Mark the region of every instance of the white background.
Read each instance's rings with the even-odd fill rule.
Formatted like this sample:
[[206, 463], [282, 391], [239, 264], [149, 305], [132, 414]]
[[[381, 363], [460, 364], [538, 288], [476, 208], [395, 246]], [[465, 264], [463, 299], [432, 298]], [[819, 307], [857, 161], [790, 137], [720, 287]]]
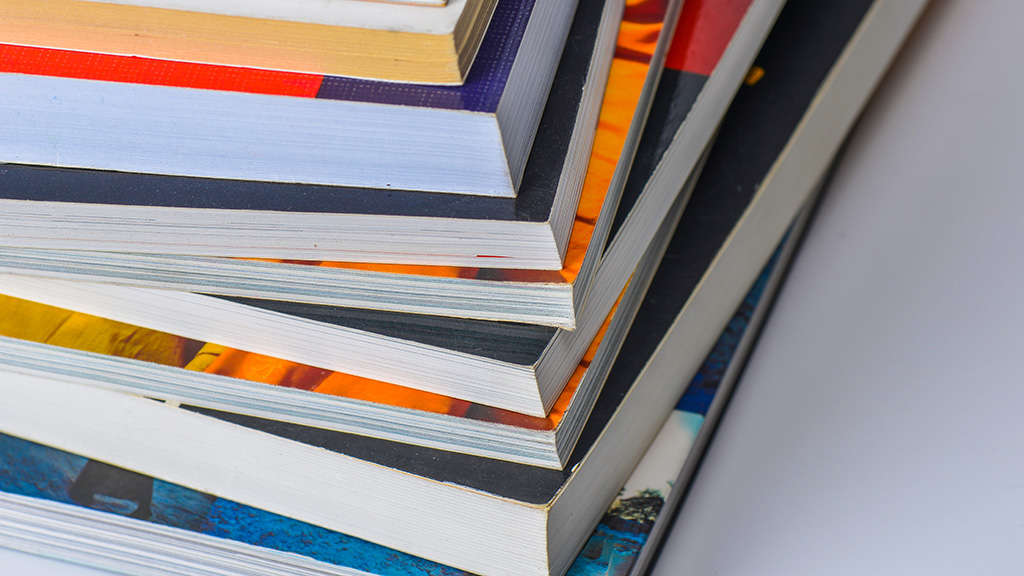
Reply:
[[[792, 575], [1023, 574], [1024, 570], [1024, 2], [1017, 0], [935, 0], [859, 126], [655, 570], [655, 576], [778, 574]], [[0, 574], [80, 576], [99, 574], [91, 570], [0, 549]]]
[[1024, 1], [935, 1], [859, 126], [657, 566], [656, 575], [905, 575], [1024, 574], [1024, 27]]

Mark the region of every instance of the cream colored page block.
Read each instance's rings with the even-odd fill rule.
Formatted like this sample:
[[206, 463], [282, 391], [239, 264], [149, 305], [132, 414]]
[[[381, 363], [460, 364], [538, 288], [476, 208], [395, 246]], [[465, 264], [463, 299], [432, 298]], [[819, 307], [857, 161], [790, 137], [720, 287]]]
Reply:
[[261, 18], [362, 28], [431, 34], [452, 34], [466, 6], [479, 0], [450, 0], [442, 7], [359, 0], [249, 0], [245, 2], [230, 0], [88, 0], [92, 2], [154, 8], [162, 8], [233, 16]]

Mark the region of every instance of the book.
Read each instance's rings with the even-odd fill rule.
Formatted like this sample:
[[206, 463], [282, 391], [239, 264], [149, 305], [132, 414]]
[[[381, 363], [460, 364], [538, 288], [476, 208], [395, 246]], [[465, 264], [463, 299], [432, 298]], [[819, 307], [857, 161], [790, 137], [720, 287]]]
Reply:
[[[453, 87], [406, 84], [25, 46], [0, 44], [0, 85], [7, 95], [0, 110], [7, 136], [0, 148], [0, 161], [157, 174], [508, 197], [516, 194], [577, 3], [573, 0], [505, 0], [497, 5], [470, 76], [462, 86]], [[623, 0], [608, 0], [585, 5], [586, 18], [598, 18], [604, 8], [621, 17]], [[608, 21], [592, 34], [614, 37], [616, 26]], [[589, 59], [575, 63], [585, 67]]]
[[[122, 249], [128, 244], [144, 252], [216, 254], [241, 257], [423, 264], [508, 265], [516, 267], [560, 269], [581, 190], [586, 187], [600, 207], [613, 169], [623, 154], [624, 138], [605, 129], [603, 136], [593, 131], [599, 113], [630, 130], [630, 114], [601, 105], [602, 91], [611, 73], [613, 84], [609, 87], [618, 105], [645, 112], [657, 78], [649, 65], [658, 41], [659, 22], [647, 22], [648, 11], [639, 11], [644, 20], [622, 22], [619, 39], [633, 57], [608, 70], [616, 43], [615, 33], [600, 36], [604, 42], [595, 44], [601, 24], [613, 27], [618, 15], [600, 10], [598, 0], [580, 10], [552, 87], [557, 97], [548, 101], [524, 182], [515, 199], [419, 192], [177, 177], [6, 164], [0, 172], [0, 195], [7, 217], [3, 244], [79, 248], [86, 245], [99, 250]], [[115, 206], [119, 217], [74, 230], [75, 245], [65, 244], [73, 238], [55, 236], [49, 223], [32, 216], [37, 208], [57, 215], [73, 209], [73, 220], [109, 211]], [[612, 166], [599, 169], [589, 159], [596, 139], [601, 153], [610, 155]], [[515, 234], [521, 241], [510, 245], [506, 234]], [[638, 34], [653, 27], [651, 37]]]
[[[233, 574], [288, 573], [348, 573], [347, 569], [382, 575], [403, 573], [461, 575], [465, 572], [362, 540], [158, 479], [152, 478], [0, 433], [0, 545], [131, 574], [137, 571], [136, 561], [145, 554], [148, 574], [205, 573]], [[652, 443], [566, 573], [570, 576], [593, 576], [597, 574], [641, 574], [658, 543], [714, 427], [779, 284], [790, 245], [796, 242], [797, 233], [791, 233], [756, 281]], [[189, 542], [187, 559], [159, 544], [172, 540]]]
[[[728, 177], [702, 198], [694, 194], [565, 470], [549, 470], [205, 409], [188, 408], [14, 370], [0, 380], [6, 402], [0, 405], [0, 422], [4, 432], [389, 546], [466, 570], [486, 574], [559, 574], [567, 568], [605, 508], [587, 503], [611, 501], [678, 396], [820, 178], [923, 4], [890, 0], [844, 4], [843, 10], [809, 1], [788, 3], [757, 62], [764, 78], [741, 89], [723, 126], [704, 173], [716, 167], [715, 148], [729, 141], [746, 153], [747, 163], [721, 167]], [[718, 234], [693, 235], [697, 224], [717, 223]], [[750, 124], [764, 125], [765, 133], [753, 138]], [[791, 124], [783, 134], [767, 128], [771, 124]], [[808, 100], [793, 99], [800, 86], [808, 91]], [[323, 498], [324, 479], [329, 479], [331, 498]]]
[[[482, 319], [534, 323], [569, 329], [576, 328], [579, 313], [598, 268], [615, 267], [620, 278], [629, 272], [653, 234], [661, 214], [671, 203], [680, 182], [691, 172], [770, 23], [749, 18], [738, 33], [749, 2], [734, 2], [715, 10], [701, 9], [700, 2], [683, 9], [681, 31], [669, 52], [672, 65], [666, 69], [666, 79], [654, 99], [654, 121], [641, 138], [640, 129], [647, 114], [644, 94], [653, 88], [659, 68], [650, 64], [664, 59], [664, 44], [653, 47], [657, 19], [651, 13], [665, 11], [664, 2], [644, 2], [627, 9], [625, 22], [645, 23], [621, 31], [619, 46], [590, 164], [574, 221], [568, 220], [565, 257], [561, 271], [550, 272], [507, 269], [451, 268], [322, 262], [277, 262], [70, 251], [46, 251], [0, 248], [0, 270], [16, 273], [162, 287], [190, 288], [217, 294]], [[623, 215], [609, 247], [616, 210]], [[631, 88], [625, 90], [616, 78], [635, 78]], [[35, 193], [47, 183], [22, 187]], [[635, 37], [648, 38], [646, 46], [632, 41]], [[639, 160], [630, 172], [634, 149]], [[561, 221], [568, 211], [552, 219]], [[624, 111], [635, 107], [632, 117]]]
[[79, 51], [280, 70], [421, 84], [461, 84], [474, 59], [497, 0], [407, 0], [397, 3], [371, 3], [364, 0], [337, 0], [325, 3], [301, 3], [272, 0], [255, 3], [137, 0], [98, 1], [66, 0], [10, 1], [0, 6], [0, 25], [4, 30], [4, 42]]

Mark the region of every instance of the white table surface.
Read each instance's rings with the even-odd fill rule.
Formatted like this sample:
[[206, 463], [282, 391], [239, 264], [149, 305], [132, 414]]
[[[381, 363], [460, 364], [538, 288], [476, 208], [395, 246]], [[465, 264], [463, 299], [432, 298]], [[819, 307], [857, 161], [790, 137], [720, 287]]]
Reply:
[[[854, 136], [656, 568], [654, 576], [778, 574], [793, 575], [1024, 574], [1024, 26], [1024, 3], [1017, 0], [937, 0], [912, 38]], [[87, 576], [101, 572], [0, 549], [0, 575]]]

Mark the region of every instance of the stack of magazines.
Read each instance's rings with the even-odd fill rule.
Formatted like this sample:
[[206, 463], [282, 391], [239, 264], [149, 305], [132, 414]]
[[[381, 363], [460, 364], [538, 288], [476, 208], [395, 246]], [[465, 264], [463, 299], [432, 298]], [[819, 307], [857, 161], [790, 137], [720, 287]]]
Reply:
[[927, 0], [861, 0], [831, 4], [802, 0], [335, 0], [321, 3], [166, 0], [9, 0], [0, 12], [0, 395], [0, 545], [130, 574], [340, 574], [621, 575], [644, 572], [722, 411], [836, 153]]

